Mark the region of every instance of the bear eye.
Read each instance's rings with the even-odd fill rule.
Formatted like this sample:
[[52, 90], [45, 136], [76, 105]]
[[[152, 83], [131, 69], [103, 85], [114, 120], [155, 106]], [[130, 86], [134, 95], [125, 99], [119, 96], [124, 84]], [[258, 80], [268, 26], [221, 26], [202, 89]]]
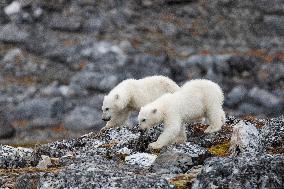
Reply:
[[106, 111], [110, 110], [108, 109], [110, 108], [105, 108]]
[[141, 122], [145, 122], [146, 120], [147, 119], [142, 119]]

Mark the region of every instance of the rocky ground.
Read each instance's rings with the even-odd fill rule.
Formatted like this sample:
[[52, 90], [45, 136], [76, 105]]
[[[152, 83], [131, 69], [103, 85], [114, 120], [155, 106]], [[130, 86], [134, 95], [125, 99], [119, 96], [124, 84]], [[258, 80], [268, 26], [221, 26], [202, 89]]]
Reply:
[[189, 188], [230, 188], [234, 189], [243, 188], [283, 188], [284, 184], [284, 116], [263, 121], [250, 116], [240, 120], [234, 117], [228, 117], [220, 132], [209, 134], [203, 134], [208, 125], [197, 123], [187, 125], [187, 131], [188, 141], [184, 144], [174, 144], [157, 151], [152, 151], [147, 147], [149, 143], [155, 141], [161, 132], [162, 125], [142, 133], [136, 127], [130, 128], [126, 127], [106, 130], [100, 133], [91, 133], [75, 139], [64, 140], [38, 146], [34, 148], [16, 148], [4, 145], [0, 146], [0, 184], [2, 188], [41, 188], [46, 189], [55, 188], [176, 188], [180, 189]]

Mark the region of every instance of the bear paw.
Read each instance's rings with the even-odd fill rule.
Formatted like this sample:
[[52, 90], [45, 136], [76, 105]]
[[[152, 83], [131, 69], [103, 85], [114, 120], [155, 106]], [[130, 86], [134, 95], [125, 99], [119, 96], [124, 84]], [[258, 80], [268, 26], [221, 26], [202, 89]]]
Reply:
[[152, 142], [154, 143], [150, 143], [148, 147], [151, 149], [159, 149], [163, 147], [164, 146], [156, 142]]

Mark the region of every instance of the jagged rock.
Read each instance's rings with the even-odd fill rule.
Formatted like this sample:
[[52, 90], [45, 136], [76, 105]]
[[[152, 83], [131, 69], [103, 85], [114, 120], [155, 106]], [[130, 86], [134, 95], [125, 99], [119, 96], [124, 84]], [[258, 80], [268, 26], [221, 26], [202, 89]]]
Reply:
[[116, 75], [110, 74], [112, 73], [103, 72], [99, 72], [83, 71], [85, 72], [80, 72], [73, 77], [72, 76], [71, 83], [72, 88], [73, 86], [75, 87], [77, 86], [83, 89], [90, 89], [102, 91], [108, 91], [115, 87], [118, 84], [121, 79]]
[[26, 100], [18, 105], [12, 117], [17, 120], [21, 119], [22, 120], [27, 120], [37, 118], [47, 118], [45, 117], [53, 118], [63, 113], [64, 111], [64, 103], [63, 99], [59, 98], [34, 98], [36, 99]]
[[15, 189], [32, 189], [37, 187], [39, 183], [40, 175], [38, 174], [24, 174], [20, 176], [19, 176], [16, 181]]
[[255, 126], [251, 123], [241, 121], [237, 124], [233, 126], [233, 131], [230, 143], [230, 151], [233, 156], [234, 156], [245, 153], [252, 155], [256, 155], [260, 153], [263, 153], [263, 147], [260, 140], [259, 133]]
[[274, 156], [266, 155], [256, 156], [252, 156], [248, 155], [244, 156], [229, 158], [222, 158], [220, 157], [216, 158], [212, 158], [206, 161], [203, 167], [201, 172], [198, 176], [192, 187], [193, 189], [210, 188], [229, 188], [233, 189], [244, 188], [250, 188], [254, 189], [259, 188], [280, 188], [283, 186], [284, 162], [284, 156]]
[[146, 153], [136, 153], [125, 157], [125, 162], [128, 164], [133, 165], [137, 165], [141, 167], [148, 167], [152, 165], [157, 157], [157, 155], [154, 155]]
[[3, 62], [6, 63], [13, 63], [17, 61], [17, 62], [21, 63], [24, 58], [23, 52], [20, 50], [22, 49], [16, 48], [14, 49], [13, 49], [7, 52], [3, 58]]
[[33, 155], [33, 150], [28, 148], [20, 148], [22, 147], [16, 148], [13, 147], [2, 145], [0, 147], [0, 168], [12, 168], [23, 167], [35, 164], [36, 160]]
[[18, 13], [21, 9], [21, 5], [19, 1], [13, 1], [13, 2], [4, 8], [4, 11], [6, 15], [12, 15]]
[[80, 30], [82, 24], [82, 20], [79, 16], [73, 15], [67, 15], [57, 14], [53, 14], [50, 21], [50, 24], [49, 24], [51, 28], [66, 31], [76, 31]]
[[229, 106], [233, 106], [239, 103], [244, 100], [247, 94], [247, 89], [243, 86], [237, 86], [233, 88], [230, 92], [231, 93], [228, 93], [226, 98], [225, 100], [225, 104]]
[[[68, 188], [73, 188], [77, 187], [82, 188], [109, 188], [113, 187], [118, 188], [170, 188], [170, 187], [167, 181], [158, 177], [154, 175], [152, 176], [150, 175], [148, 176], [144, 174], [133, 174], [133, 172], [126, 172], [127, 169], [122, 167], [118, 167], [115, 163], [106, 159], [96, 156], [93, 162], [74, 164], [69, 166], [58, 174], [47, 174], [41, 177], [39, 185], [39, 188], [61, 188], [59, 187]], [[78, 175], [78, 170], [80, 170]]]
[[265, 126], [261, 129], [260, 133], [261, 132], [260, 136], [265, 148], [266, 152], [274, 154], [283, 154], [284, 152], [284, 124], [283, 122], [284, 118], [283, 116], [279, 116], [281, 117], [271, 119], [265, 123]]
[[7, 109], [2, 105], [2, 108], [0, 110], [0, 139], [5, 139], [10, 138], [14, 136], [16, 131], [10, 124], [9, 126], [9, 123], [7, 119], [6, 113]]
[[262, 19], [264, 19], [264, 23], [268, 26], [269, 30], [269, 31], [274, 32], [279, 35], [282, 36], [284, 35], [284, 26], [283, 28], [284, 22], [284, 16], [271, 15], [267, 15]]
[[155, 161], [152, 167], [152, 171], [165, 174], [168, 173], [184, 173], [190, 169], [192, 167], [196, 165], [202, 164], [205, 159], [211, 156], [210, 155], [210, 154], [206, 149], [199, 146], [195, 144], [189, 143], [185, 143], [187, 144], [174, 145], [167, 147], [164, 149], [162, 151]]
[[99, 130], [102, 126], [104, 122], [102, 121], [101, 116], [101, 112], [96, 109], [86, 106], [80, 106], [82, 107], [77, 107], [73, 110], [65, 117], [64, 122], [64, 126], [69, 129], [76, 130], [80, 130], [85, 129], [83, 130], [90, 129]]
[[253, 99], [256, 103], [260, 104], [267, 108], [273, 108], [277, 110], [281, 109], [283, 104], [282, 99], [272, 94], [265, 90], [261, 89], [257, 87], [254, 87], [249, 91], [248, 96]]
[[243, 102], [245, 103], [241, 103], [238, 108], [239, 112], [239, 115], [262, 115], [265, 111], [265, 109], [261, 106], [251, 103], [249, 103]]
[[7, 25], [2, 25], [0, 28], [0, 41], [14, 43], [21, 43], [26, 42], [29, 36], [29, 34], [26, 30], [26, 29], [20, 27], [15, 24], [5, 24]]

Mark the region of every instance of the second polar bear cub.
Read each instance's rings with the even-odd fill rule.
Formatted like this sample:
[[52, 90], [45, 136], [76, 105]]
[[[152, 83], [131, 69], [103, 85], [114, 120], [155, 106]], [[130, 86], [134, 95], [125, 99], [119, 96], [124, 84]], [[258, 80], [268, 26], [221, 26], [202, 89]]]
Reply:
[[181, 88], [173, 81], [167, 77], [163, 76], [150, 76], [142, 79], [128, 79], [123, 81], [119, 84], [113, 89], [112, 89], [108, 95], [104, 97], [103, 106], [102, 105], [103, 114], [102, 118], [104, 121], [108, 121], [105, 127], [103, 127], [103, 130], [108, 128], [117, 127], [123, 125], [129, 116], [131, 111], [138, 111], [143, 106], [153, 101], [159, 97], [166, 93], [171, 93], [175, 92]]
[[184, 84], [180, 90], [172, 94], [166, 94], [149, 104], [141, 108], [138, 117], [140, 128], [145, 129], [152, 127], [162, 122], [164, 123], [164, 130], [156, 142], [149, 144], [149, 147], [153, 149], [158, 149], [172, 143], [181, 143], [186, 142], [186, 134], [185, 129], [182, 123], [200, 119], [204, 117], [208, 119], [210, 126], [204, 131], [207, 133], [215, 132], [220, 130], [225, 121], [225, 114], [222, 108], [224, 97], [222, 90], [217, 84], [208, 80], [198, 79], [196, 80], [192, 80]]

